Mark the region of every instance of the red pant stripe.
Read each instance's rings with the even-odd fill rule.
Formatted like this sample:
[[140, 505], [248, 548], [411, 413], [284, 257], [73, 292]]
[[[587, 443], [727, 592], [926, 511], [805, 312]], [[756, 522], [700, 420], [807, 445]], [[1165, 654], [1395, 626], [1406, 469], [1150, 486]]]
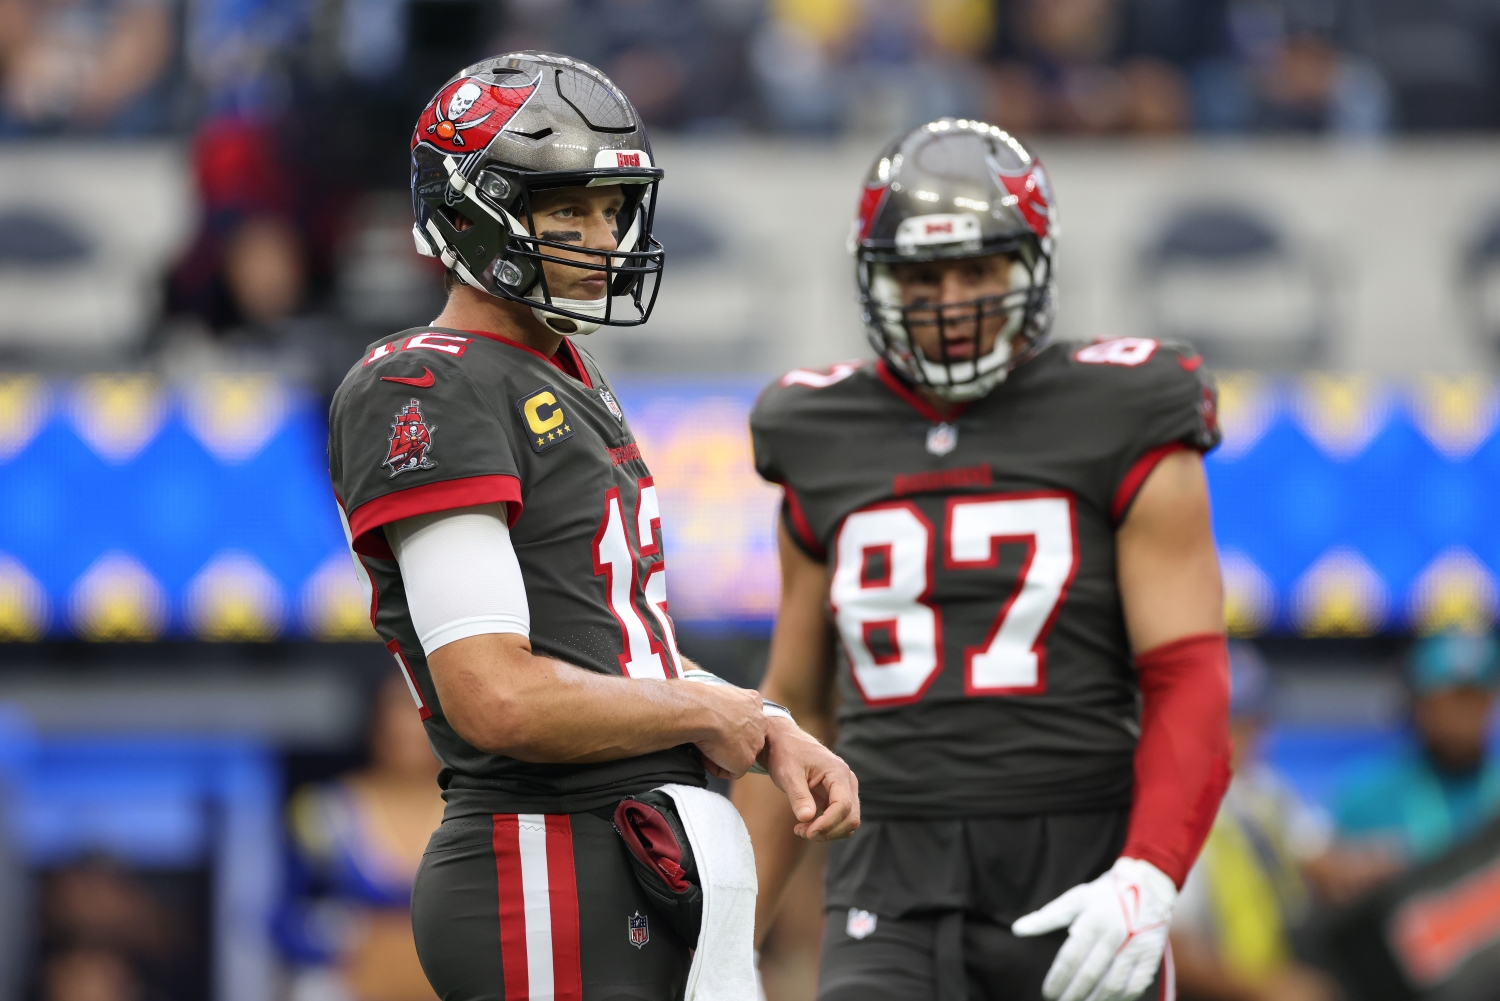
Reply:
[[547, 815], [545, 820], [548, 881], [551, 911], [555, 1001], [582, 1001], [581, 965], [578, 902], [571, 820], [567, 815]]
[[519, 842], [518, 816], [514, 814], [494, 814], [492, 840], [497, 870], [499, 923], [505, 998], [509, 1001], [519, 1001], [529, 998], [525, 905]]

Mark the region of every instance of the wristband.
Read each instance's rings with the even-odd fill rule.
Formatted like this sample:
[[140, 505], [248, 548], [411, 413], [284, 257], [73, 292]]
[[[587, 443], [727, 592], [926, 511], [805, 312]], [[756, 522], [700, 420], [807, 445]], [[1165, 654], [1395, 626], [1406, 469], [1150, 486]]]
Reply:
[[[682, 673], [682, 679], [705, 684], [735, 687], [725, 680], [707, 671], [700, 669], [691, 669]], [[763, 698], [762, 700], [763, 714], [769, 717], [783, 718], [795, 722], [790, 710], [779, 704]], [[749, 769], [750, 774], [770, 774], [763, 766], [756, 762]]]
[[763, 714], [769, 717], [774, 717], [783, 718], [795, 722], [793, 715], [787, 707], [767, 699], [762, 698]]

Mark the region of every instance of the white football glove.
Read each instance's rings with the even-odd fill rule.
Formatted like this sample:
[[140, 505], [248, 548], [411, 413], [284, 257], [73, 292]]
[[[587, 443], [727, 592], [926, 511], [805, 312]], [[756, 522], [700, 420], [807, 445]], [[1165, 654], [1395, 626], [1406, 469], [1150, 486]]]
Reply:
[[1177, 890], [1172, 880], [1153, 865], [1141, 860], [1121, 856], [1109, 871], [1092, 882], [1075, 886], [1043, 907], [1014, 921], [1011, 932], [1019, 937], [1036, 936], [1066, 928], [1070, 933], [1054, 960], [1043, 983], [1043, 995], [1050, 1001], [1132, 1001], [1145, 991], [1156, 976], [1166, 945]]

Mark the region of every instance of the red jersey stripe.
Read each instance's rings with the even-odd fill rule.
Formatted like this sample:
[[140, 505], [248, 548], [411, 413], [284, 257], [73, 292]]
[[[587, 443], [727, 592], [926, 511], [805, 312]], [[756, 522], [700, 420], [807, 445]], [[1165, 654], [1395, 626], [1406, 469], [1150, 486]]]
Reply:
[[1118, 525], [1122, 520], [1138, 492], [1157, 464], [1168, 455], [1189, 447], [1181, 442], [1171, 442], [1146, 452], [1128, 471], [1122, 480], [1113, 499], [1111, 507], [1111, 518]]
[[525, 904], [520, 853], [518, 814], [494, 814], [493, 818], [492, 843], [496, 861], [500, 941], [505, 997], [510, 1001], [518, 1001], [529, 998], [530, 990], [528, 971]]
[[555, 1001], [582, 1001], [581, 960], [578, 898], [571, 821], [567, 814], [545, 816], [548, 882], [551, 908], [552, 940]]
[[505, 501], [508, 526], [513, 528], [523, 509], [520, 481], [514, 476], [495, 474], [447, 480], [408, 488], [378, 497], [362, 505], [348, 515], [355, 553], [389, 560], [394, 557], [384, 533], [375, 531], [391, 522], [432, 512]]

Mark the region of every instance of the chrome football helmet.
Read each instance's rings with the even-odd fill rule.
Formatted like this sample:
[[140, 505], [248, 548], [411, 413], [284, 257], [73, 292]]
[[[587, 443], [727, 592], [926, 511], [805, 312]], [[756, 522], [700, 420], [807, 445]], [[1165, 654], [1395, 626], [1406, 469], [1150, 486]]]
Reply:
[[[868, 338], [886, 363], [911, 382], [955, 402], [984, 396], [1045, 342], [1053, 314], [1053, 255], [1058, 223], [1050, 183], [1039, 161], [1018, 141], [998, 127], [974, 120], [942, 118], [912, 130], [880, 152], [866, 179], [850, 238]], [[1009, 285], [1005, 293], [954, 304], [905, 305], [892, 265], [998, 255], [1008, 258]], [[912, 326], [937, 326], [939, 357], [928, 357], [912, 338]], [[972, 332], [973, 346], [964, 358], [953, 357], [948, 347], [956, 324]], [[1000, 321], [999, 335], [990, 351], [981, 354], [985, 321]]]
[[[646, 322], [653, 307], [664, 262], [664, 250], [652, 235], [656, 189], [664, 172], [655, 166], [645, 128], [631, 102], [601, 71], [576, 59], [538, 51], [517, 51], [476, 62], [448, 80], [422, 112], [411, 139], [411, 189], [416, 222], [412, 231], [419, 254], [440, 258], [460, 282], [490, 294], [531, 306], [539, 320], [558, 334], [589, 334], [601, 326], [632, 326]], [[626, 199], [617, 216], [617, 250], [584, 262], [556, 255], [557, 250], [580, 252], [578, 245], [539, 237], [531, 214], [535, 193], [553, 187], [620, 185]], [[549, 290], [543, 263], [605, 273], [606, 294], [598, 300], [559, 299]], [[470, 224], [460, 229], [460, 216]]]

